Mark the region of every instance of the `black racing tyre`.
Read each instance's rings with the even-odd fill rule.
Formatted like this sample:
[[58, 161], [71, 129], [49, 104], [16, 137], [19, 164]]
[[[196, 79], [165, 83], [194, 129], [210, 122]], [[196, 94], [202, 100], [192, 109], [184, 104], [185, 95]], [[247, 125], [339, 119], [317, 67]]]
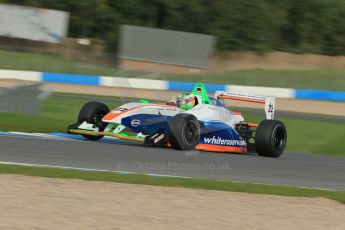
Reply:
[[275, 120], [263, 120], [259, 125], [256, 131], [255, 140], [255, 145], [256, 151], [259, 155], [269, 157], [273, 157], [277, 158], [277, 157], [281, 156], [285, 149], [287, 141], [287, 132], [285, 126], [282, 122]]
[[200, 125], [196, 117], [190, 114], [184, 113], [180, 113], [182, 114], [178, 114], [174, 117], [172, 119], [169, 123], [169, 129], [168, 137], [171, 145], [174, 149], [183, 150], [191, 150], [195, 148], [198, 143], [199, 145], [200, 133]]
[[[91, 124], [93, 124], [100, 129], [99, 130], [99, 131], [103, 131], [106, 127], [106, 123], [102, 122], [102, 118], [109, 112], [109, 109], [105, 104], [98, 102], [91, 101], [91, 102], [86, 103], [81, 109], [79, 113], [78, 119], [78, 123], [82, 123], [82, 122], [86, 121]], [[102, 135], [98, 136], [89, 135], [83, 134], [83, 136], [91, 140], [97, 140], [102, 138], [103, 136]]]

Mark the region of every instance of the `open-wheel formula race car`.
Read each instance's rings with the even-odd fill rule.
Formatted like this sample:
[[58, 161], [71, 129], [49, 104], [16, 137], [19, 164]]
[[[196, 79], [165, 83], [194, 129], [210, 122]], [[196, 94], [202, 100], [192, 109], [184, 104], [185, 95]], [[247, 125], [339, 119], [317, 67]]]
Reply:
[[[195, 149], [204, 151], [246, 153], [253, 149], [261, 156], [278, 157], [284, 152], [287, 140], [287, 132], [283, 123], [274, 119], [275, 98], [220, 91], [216, 92], [214, 96], [210, 98], [203, 83], [196, 83], [192, 92], [188, 93], [180, 93], [177, 98], [165, 104], [152, 103], [145, 101], [127, 103], [110, 111], [105, 104], [97, 102], [88, 102], [80, 110], [77, 123], [68, 126], [68, 132], [82, 135], [90, 140], [97, 140], [105, 136], [111, 136], [122, 139], [142, 142], [146, 145], [170, 147], [180, 150], [191, 150]], [[264, 104], [266, 119], [257, 124], [246, 122], [240, 113], [232, 111], [221, 102], [227, 99]], [[125, 129], [130, 130], [133, 134], [124, 133]]]

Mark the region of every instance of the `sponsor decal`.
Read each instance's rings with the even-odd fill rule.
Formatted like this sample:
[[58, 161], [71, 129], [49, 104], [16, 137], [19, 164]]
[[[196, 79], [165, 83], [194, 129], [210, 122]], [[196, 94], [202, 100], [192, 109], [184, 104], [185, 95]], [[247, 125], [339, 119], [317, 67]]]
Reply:
[[220, 137], [213, 136], [212, 138], [206, 137], [204, 137], [204, 143], [207, 144], [223, 145], [226, 146], [246, 146], [246, 142], [243, 140], [234, 140], [224, 139]]
[[140, 120], [136, 119], [135, 119], [131, 121], [131, 126], [136, 127], [140, 125]]
[[119, 107], [117, 108], [116, 109], [111, 112], [113, 113], [121, 113], [129, 109], [123, 107]]

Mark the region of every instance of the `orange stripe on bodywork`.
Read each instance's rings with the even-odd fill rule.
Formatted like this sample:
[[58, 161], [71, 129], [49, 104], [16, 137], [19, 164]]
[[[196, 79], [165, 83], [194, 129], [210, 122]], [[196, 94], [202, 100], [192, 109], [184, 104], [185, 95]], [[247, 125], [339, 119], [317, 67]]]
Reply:
[[171, 107], [176, 108], [176, 106], [173, 106], [161, 104], [152, 104], [148, 105], [147, 104], [138, 106], [128, 109], [127, 109], [121, 112], [117, 113], [112, 112], [112, 111], [105, 115], [102, 119], [102, 120], [106, 121], [110, 121], [121, 115], [122, 115], [128, 112], [141, 107], [154, 106], [167, 107]]
[[96, 135], [94, 136], [100, 135], [104, 135], [99, 132], [90, 131], [78, 129], [69, 129], [68, 131], [71, 133], [83, 134], [88, 135]]
[[259, 124], [253, 123], [241, 122], [238, 124], [242, 124], [245, 125], [249, 127], [254, 127], [255, 128], [259, 126]]
[[102, 119], [102, 121], [110, 121], [122, 114], [124, 113], [117, 113], [109, 112], [109, 113], [105, 115]]
[[248, 98], [244, 98], [229, 96], [220, 96], [222, 95], [218, 96], [218, 98], [222, 98], [234, 100], [241, 101], [252, 102], [256, 103], [265, 104], [265, 100], [255, 99]]
[[258, 127], [260, 125], [253, 123], [248, 123], [247, 125], [250, 127]]
[[115, 113], [112, 111], [105, 115], [102, 119], [103, 122], [103, 120], [106, 121], [110, 121], [123, 114], [138, 108], [146, 106], [147, 105], [142, 105], [138, 106], [128, 109], [121, 111], [123, 112]]
[[246, 147], [230, 146], [224, 146], [208, 144], [198, 144], [195, 148], [195, 149], [203, 151], [207, 151], [222, 152], [228, 152], [241, 153], [245, 153], [247, 152], [247, 148]]
[[237, 112], [231, 111], [232, 114], [237, 115], [242, 115], [241, 112]]

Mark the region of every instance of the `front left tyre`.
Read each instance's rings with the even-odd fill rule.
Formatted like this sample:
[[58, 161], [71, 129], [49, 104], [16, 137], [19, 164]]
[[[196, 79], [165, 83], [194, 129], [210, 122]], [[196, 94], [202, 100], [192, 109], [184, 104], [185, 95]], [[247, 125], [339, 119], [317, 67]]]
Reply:
[[198, 121], [194, 115], [185, 113], [180, 113], [173, 117], [169, 124], [169, 131], [168, 135], [171, 146], [175, 149], [180, 150], [186, 150], [186, 151], [194, 149], [199, 143], [200, 135], [200, 125]]
[[[105, 128], [107, 124], [103, 122], [102, 123], [102, 119], [109, 111], [109, 109], [105, 104], [98, 102], [91, 101], [91, 102], [86, 103], [81, 109], [79, 113], [78, 120], [79, 125], [85, 121], [89, 123], [94, 125], [94, 127], [98, 127], [99, 131], [103, 131]], [[91, 140], [96, 140], [100, 139], [104, 136], [102, 135], [91, 135], [83, 134], [83, 136]]]

